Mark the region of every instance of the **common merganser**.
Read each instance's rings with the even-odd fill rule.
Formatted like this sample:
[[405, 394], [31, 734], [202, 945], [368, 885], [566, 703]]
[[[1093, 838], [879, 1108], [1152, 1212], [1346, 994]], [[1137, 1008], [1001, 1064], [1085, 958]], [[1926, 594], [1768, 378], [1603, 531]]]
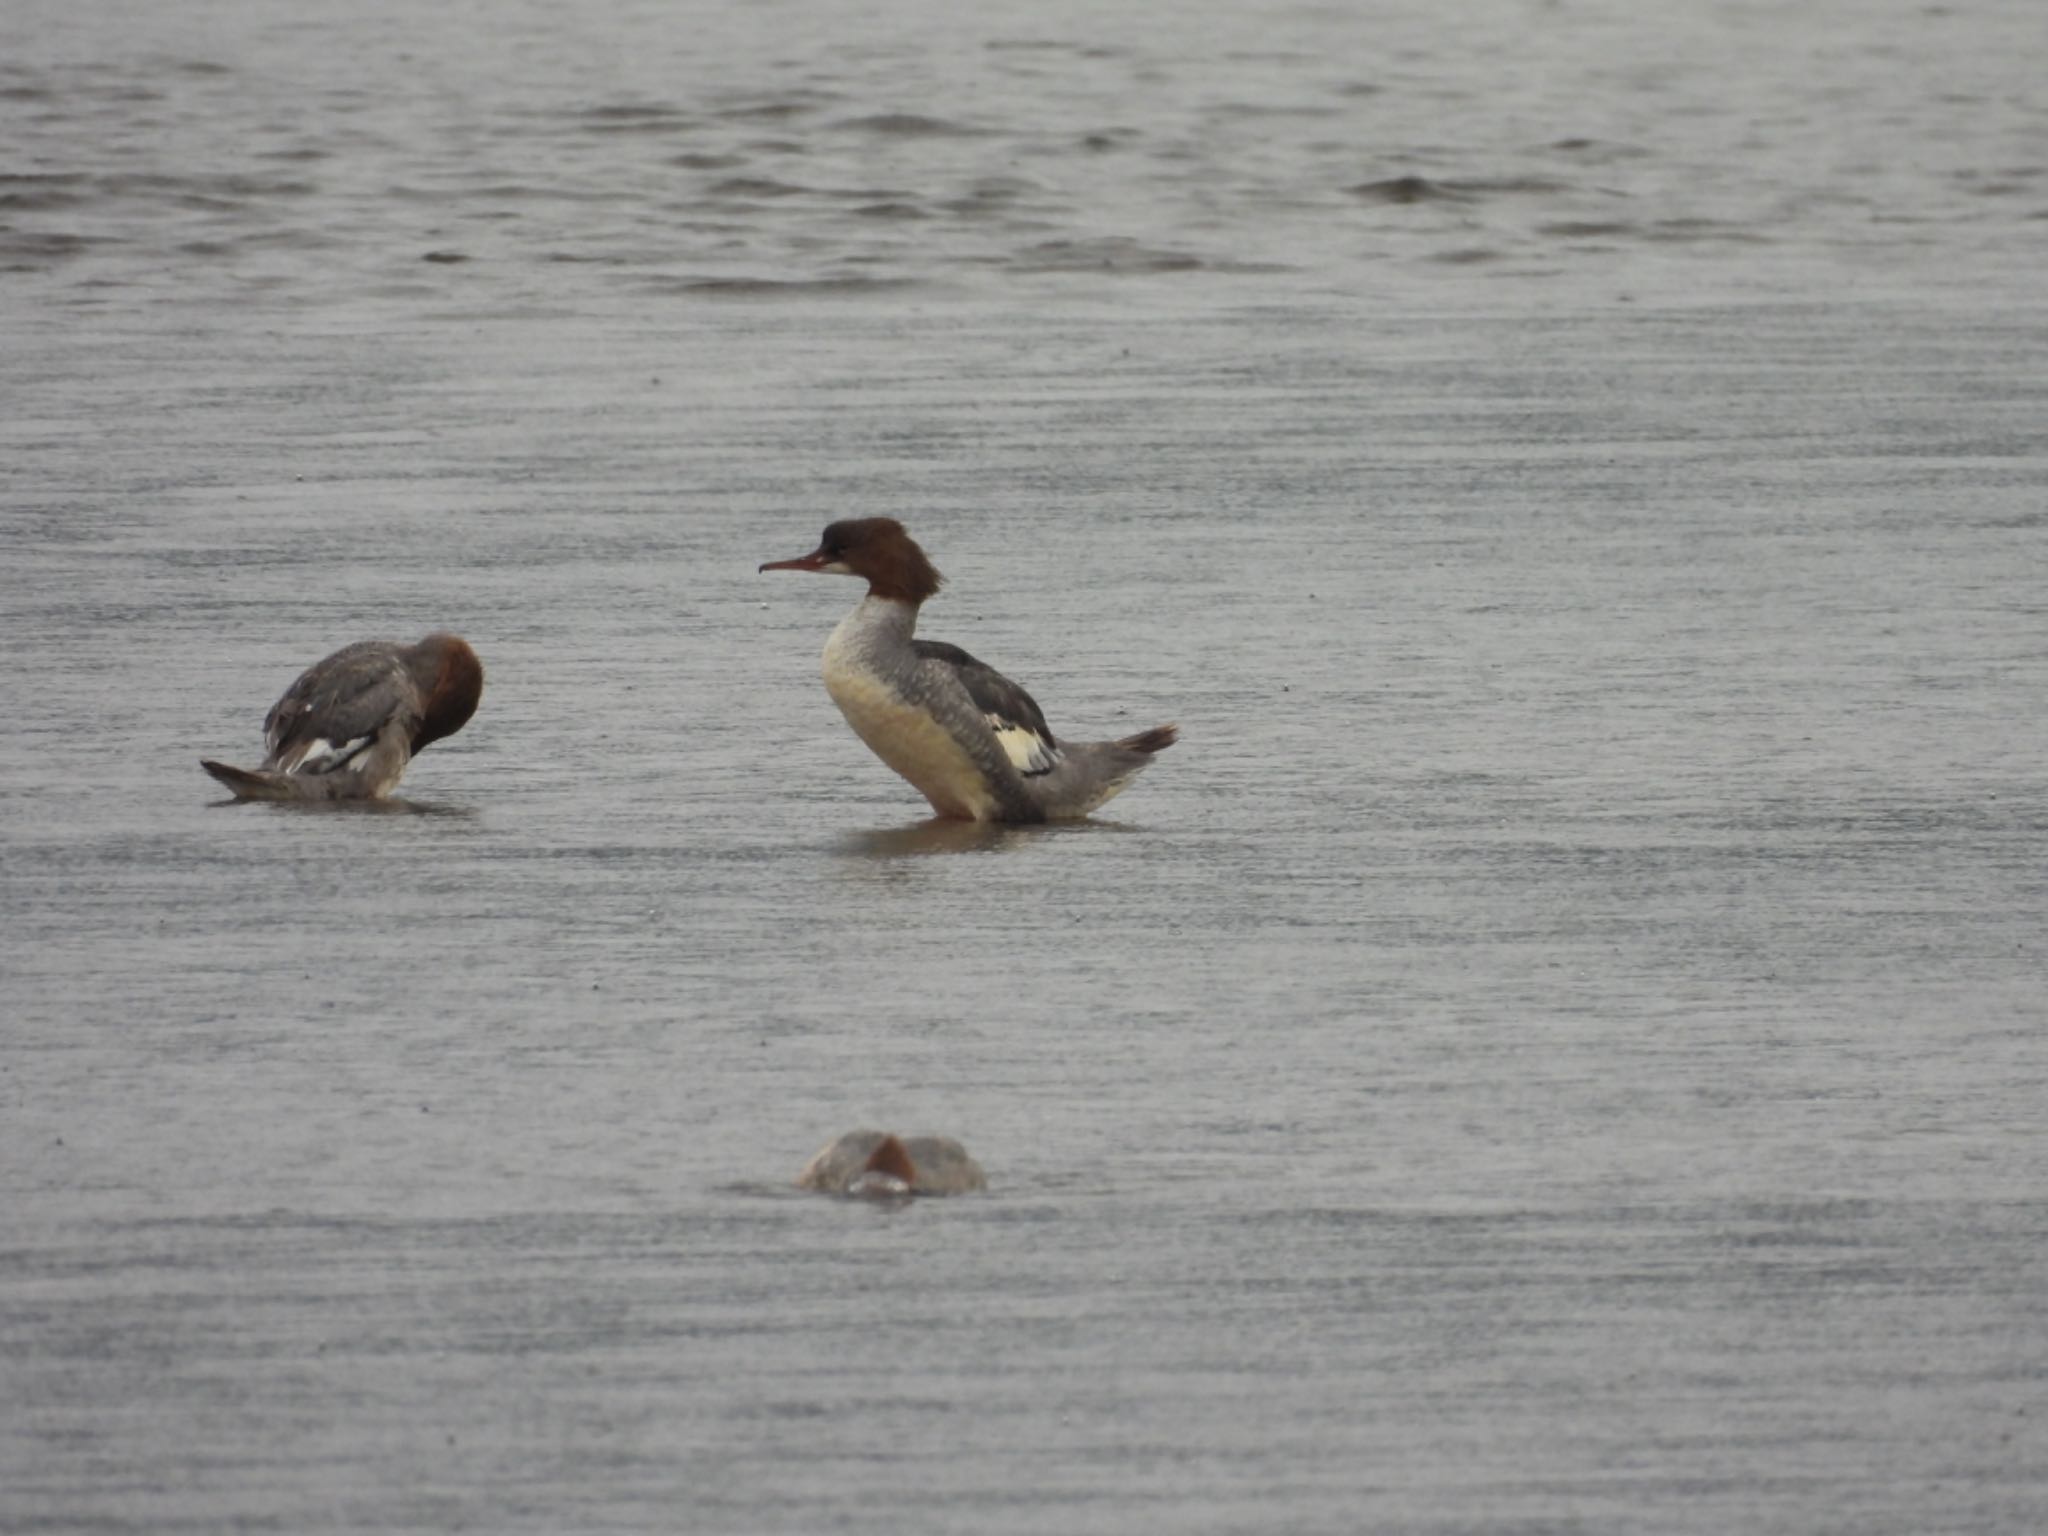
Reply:
[[986, 1189], [986, 1178], [980, 1166], [955, 1139], [931, 1136], [902, 1139], [891, 1133], [863, 1130], [846, 1133], [820, 1149], [798, 1176], [795, 1184], [805, 1189], [883, 1199], [902, 1198], [911, 1195], [947, 1195]]
[[869, 582], [866, 596], [833, 632], [823, 651], [823, 678], [828, 692], [856, 733], [881, 759], [922, 793], [940, 816], [988, 822], [1032, 823], [1084, 817], [1121, 791], [1155, 754], [1176, 742], [1178, 727], [1169, 723], [1114, 741], [1079, 743], [1055, 738], [1036, 702], [1025, 690], [956, 646], [913, 638], [920, 605], [939, 590], [943, 578], [895, 518], [878, 517], [836, 522], [827, 527], [817, 550], [800, 558], [763, 563], [758, 570], [793, 570], [858, 576]]
[[342, 648], [305, 671], [269, 711], [263, 727], [267, 758], [253, 771], [202, 758], [202, 767], [241, 799], [292, 800], [381, 799], [396, 786], [411, 758], [430, 743], [457, 732], [473, 716], [483, 688], [483, 668], [470, 644], [450, 633], [434, 633], [411, 646], [368, 640]]

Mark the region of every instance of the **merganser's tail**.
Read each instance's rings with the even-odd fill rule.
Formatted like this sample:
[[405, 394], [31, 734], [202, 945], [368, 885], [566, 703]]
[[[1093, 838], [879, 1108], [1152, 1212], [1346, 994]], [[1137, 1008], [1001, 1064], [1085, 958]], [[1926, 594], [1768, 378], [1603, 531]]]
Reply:
[[377, 794], [367, 794], [355, 774], [326, 774], [290, 773], [270, 768], [246, 769], [202, 758], [202, 768], [232, 792], [238, 800], [283, 801], [321, 801], [378, 798]]
[[1116, 741], [1114, 745], [1119, 748], [1147, 755], [1155, 754], [1175, 744], [1178, 738], [1178, 724], [1166, 724], [1157, 726]]
[[1157, 726], [1118, 740], [1092, 743], [1058, 742], [1060, 760], [1051, 770], [1024, 780], [1029, 794], [1047, 820], [1072, 820], [1086, 817], [1123, 790], [1152, 759], [1155, 754], [1174, 744], [1178, 737], [1177, 724]]
[[305, 798], [304, 790], [290, 775], [270, 770], [248, 770], [212, 760], [201, 759], [202, 768], [240, 799], [289, 800]]

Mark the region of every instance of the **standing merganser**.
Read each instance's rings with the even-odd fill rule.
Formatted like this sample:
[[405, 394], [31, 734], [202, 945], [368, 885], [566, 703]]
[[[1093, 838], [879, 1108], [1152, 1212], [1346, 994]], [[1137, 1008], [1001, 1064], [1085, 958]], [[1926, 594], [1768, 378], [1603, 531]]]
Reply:
[[891, 1133], [863, 1130], [845, 1133], [819, 1150], [795, 1179], [799, 1188], [878, 1199], [965, 1193], [987, 1188], [982, 1168], [957, 1140], [936, 1136], [901, 1138]]
[[367, 640], [343, 648], [304, 671], [270, 710], [263, 725], [267, 755], [260, 769], [248, 770], [202, 758], [202, 767], [241, 799], [296, 800], [382, 799], [397, 785], [410, 759], [431, 742], [456, 733], [472, 717], [481, 696], [484, 670], [473, 648], [452, 633], [435, 633], [410, 646]]
[[896, 519], [878, 517], [836, 522], [825, 529], [819, 549], [801, 558], [764, 563], [760, 571], [784, 569], [859, 576], [868, 580], [868, 594], [834, 631], [823, 651], [823, 678], [828, 692], [856, 733], [881, 759], [922, 793], [940, 816], [987, 822], [1031, 823], [1084, 817], [1121, 791], [1155, 754], [1176, 742], [1178, 727], [1168, 723], [1116, 741], [1078, 743], [1055, 738], [1037, 704], [1025, 690], [954, 645], [913, 638], [920, 605], [940, 589], [942, 577]]

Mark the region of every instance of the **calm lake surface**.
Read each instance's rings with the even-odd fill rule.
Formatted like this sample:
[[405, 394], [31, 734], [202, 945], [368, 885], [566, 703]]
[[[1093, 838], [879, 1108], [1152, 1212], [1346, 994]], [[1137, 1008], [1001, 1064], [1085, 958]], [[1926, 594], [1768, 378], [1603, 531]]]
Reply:
[[[935, 6], [14, 4], [0, 30], [0, 1529], [11, 1531], [2034, 1533], [2048, 1526], [2048, 317], [2048, 34], [2035, 7], [1715, 3]], [[1184, 738], [1094, 823], [1011, 832], [935, 827], [826, 700], [816, 658], [854, 583], [754, 573], [841, 516], [900, 515], [950, 579], [923, 622], [1028, 685], [1065, 736], [1180, 722]], [[225, 806], [196, 759], [256, 760], [263, 712], [301, 668], [347, 641], [463, 632], [490, 669], [476, 720], [416, 762], [391, 809]], [[789, 1187], [820, 1143], [858, 1125], [961, 1137], [990, 1173], [987, 1194], [881, 1210]]]

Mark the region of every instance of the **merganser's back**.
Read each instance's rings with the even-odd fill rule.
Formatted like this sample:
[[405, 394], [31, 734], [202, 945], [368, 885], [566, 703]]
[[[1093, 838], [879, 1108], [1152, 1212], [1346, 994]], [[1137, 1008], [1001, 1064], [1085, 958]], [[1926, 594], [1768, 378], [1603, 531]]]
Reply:
[[919, 790], [941, 816], [982, 821], [1031, 823], [1084, 817], [1121, 791], [1152, 757], [1178, 739], [1176, 725], [1162, 725], [1120, 740], [1080, 743], [1055, 738], [1036, 702], [1024, 689], [956, 646], [914, 638], [920, 604], [936, 593], [944, 580], [900, 523], [887, 517], [834, 522], [812, 554], [759, 567], [861, 576], [869, 592], [830, 636], [822, 657], [826, 689], [855, 731], [882, 760]]
[[253, 771], [202, 758], [205, 770], [242, 799], [301, 800], [380, 799], [394, 789], [412, 757], [432, 742], [457, 732], [471, 718], [481, 697], [484, 671], [474, 650], [458, 636], [437, 632], [412, 645], [367, 640], [343, 648], [306, 670], [269, 711], [264, 724], [266, 760]]

